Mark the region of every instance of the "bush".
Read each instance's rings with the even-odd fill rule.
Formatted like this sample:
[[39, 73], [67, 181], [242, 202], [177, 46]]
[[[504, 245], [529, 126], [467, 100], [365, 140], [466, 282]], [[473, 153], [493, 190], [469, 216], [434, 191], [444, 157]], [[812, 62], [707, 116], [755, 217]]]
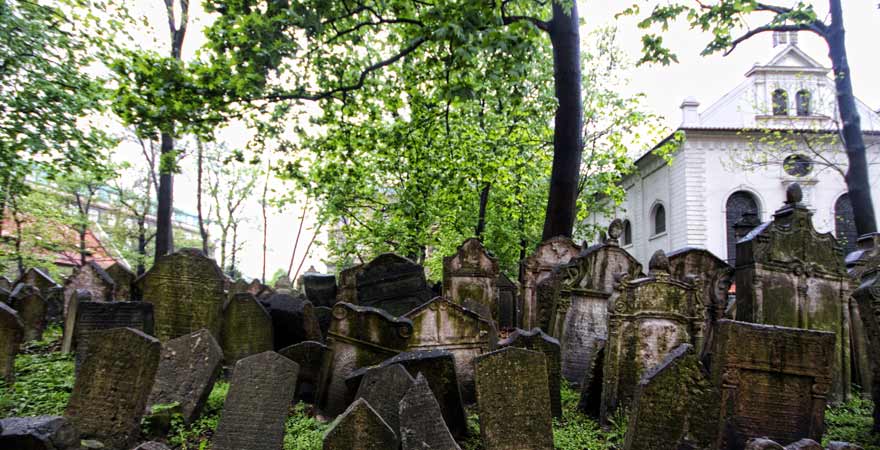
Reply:
[[0, 417], [51, 415], [61, 415], [66, 407], [74, 384], [74, 363], [72, 355], [48, 351], [56, 346], [61, 335], [60, 327], [53, 326], [47, 329], [42, 340], [26, 343], [22, 352], [17, 356], [15, 362], [15, 383], [11, 386], [7, 386], [0, 382]]
[[322, 448], [323, 436], [329, 425], [319, 421], [309, 413], [308, 405], [303, 403], [298, 403], [292, 408], [286, 423], [283, 450], [319, 450]]
[[829, 441], [842, 441], [860, 445], [866, 450], [880, 450], [880, 436], [872, 434], [872, 428], [873, 420], [872, 416], [873, 402], [854, 392], [853, 398], [846, 403], [838, 406], [829, 406], [825, 414], [826, 431], [823, 441], [826, 445]]

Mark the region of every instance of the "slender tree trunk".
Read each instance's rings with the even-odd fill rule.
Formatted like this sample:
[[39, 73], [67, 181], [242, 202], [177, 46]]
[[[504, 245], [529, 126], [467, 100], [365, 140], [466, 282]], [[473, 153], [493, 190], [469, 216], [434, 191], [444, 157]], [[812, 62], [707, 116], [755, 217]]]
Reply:
[[271, 163], [267, 164], [266, 175], [266, 179], [265, 181], [261, 199], [262, 219], [263, 223], [262, 250], [262, 272], [261, 281], [264, 285], [266, 282], [266, 269], [267, 247], [267, 202], [266, 202]]
[[199, 229], [202, 242], [202, 251], [208, 256], [208, 233], [205, 225], [202, 207], [203, 187], [203, 169], [204, 147], [202, 141], [197, 139], [197, 213]]
[[228, 272], [230, 277], [234, 276], [236, 266], [237, 250], [238, 241], [237, 240], [237, 235], [238, 223], [232, 223], [232, 238], [231, 257], [230, 268]]
[[22, 221], [18, 213], [18, 203], [15, 197], [11, 197], [12, 216], [15, 226], [16, 233], [15, 242], [15, 248], [16, 260], [20, 277], [24, 276], [25, 272], [24, 262], [21, 249], [22, 243]]
[[555, 89], [558, 105], [555, 117], [554, 140], [554, 154], [548, 200], [542, 239], [548, 239], [555, 236], [572, 236], [575, 217], [575, 212], [582, 148], [582, 132], [583, 110], [581, 90], [581, 73], [577, 2], [573, 0], [569, 11], [562, 5], [561, 0], [554, 0], [552, 8], [553, 12], [549, 31], [554, 57], [554, 71]]
[[486, 217], [486, 210], [491, 187], [491, 183], [487, 182], [484, 184], [480, 194], [479, 207], [479, 214], [477, 226], [475, 232], [476, 237], [481, 239], [483, 233], [485, 229]]
[[221, 228], [221, 259], [220, 264], [221, 270], [226, 271], [226, 254], [229, 225], [227, 224]]
[[846, 51], [841, 0], [830, 0], [831, 23], [826, 39], [829, 49], [829, 55], [832, 62], [838, 107], [842, 125], [841, 134], [849, 163], [845, 178], [850, 200], [852, 204], [856, 228], [859, 235], [877, 232], [875, 216], [871, 195], [865, 144], [860, 124], [860, 118], [853, 93], [851, 74]]
[[293, 249], [288, 269], [287, 274], [288, 279], [290, 279], [292, 268], [294, 261], [298, 244], [303, 226], [304, 222], [305, 216], [307, 212], [309, 202], [309, 198], [307, 195], [306, 200], [303, 209], [303, 211], [300, 222]]
[[85, 265], [87, 261], [86, 242], [87, 227], [84, 225], [80, 225], [78, 232], [79, 236], [79, 243], [80, 263], [81, 267]]
[[145, 263], [147, 251], [147, 244], [145, 220], [145, 216], [139, 216], [137, 220], [138, 232], [138, 237], [137, 235], [138, 242], [137, 251], [138, 249], [139, 259], [136, 268], [137, 277], [145, 274]]
[[167, 133], [161, 133], [161, 139], [159, 188], [157, 194], [157, 220], [155, 254], [156, 259], [173, 251], [173, 231], [172, 224], [173, 202], [173, 175], [170, 168], [167, 163], [162, 163], [162, 158], [174, 157], [170, 154], [174, 151], [174, 141], [172, 136]]

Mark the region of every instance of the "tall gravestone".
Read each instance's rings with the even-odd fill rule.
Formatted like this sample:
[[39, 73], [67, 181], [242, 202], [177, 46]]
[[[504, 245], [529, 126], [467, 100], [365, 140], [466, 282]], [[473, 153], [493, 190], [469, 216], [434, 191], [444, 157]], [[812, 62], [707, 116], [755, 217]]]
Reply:
[[215, 337], [219, 337], [221, 332], [222, 310], [226, 296], [224, 289], [225, 276], [215, 262], [196, 249], [183, 249], [172, 254], [159, 257], [151, 269], [138, 279], [137, 285], [143, 294], [143, 300], [154, 305], [156, 337], [163, 341], [175, 338], [203, 328], [208, 329]]
[[516, 347], [539, 352], [545, 355], [547, 363], [548, 384], [551, 409], [554, 417], [562, 417], [561, 396], [561, 362], [559, 341], [543, 332], [540, 328], [535, 328], [530, 331], [517, 329], [506, 338], [499, 343], [499, 347]]
[[786, 445], [805, 437], [820, 441], [824, 430], [824, 414], [833, 378], [833, 360], [836, 356], [835, 337], [833, 333], [722, 320], [718, 324], [711, 366], [711, 380], [721, 391], [721, 422], [719, 426], [722, 436], [721, 449], [732, 450], [742, 448], [748, 438], [756, 436], [766, 437]]
[[68, 353], [73, 351], [73, 346], [74, 334], [78, 311], [79, 304], [82, 302], [91, 301], [91, 293], [87, 291], [78, 291], [70, 301], [68, 305], [68, 310], [64, 318], [63, 327], [62, 345], [61, 352]]
[[833, 378], [831, 396], [833, 400], [845, 400], [850, 394], [850, 369], [849, 280], [843, 261], [842, 248], [831, 233], [818, 233], [813, 226], [809, 209], [802, 202], [802, 191], [796, 183], [788, 187], [786, 205], [775, 212], [773, 220], [758, 227], [737, 243], [736, 272], [736, 319], [748, 322], [834, 332], [836, 336], [836, 356], [832, 362]]
[[547, 371], [546, 357], [541, 353], [514, 347], [509, 347], [480, 356], [476, 361], [476, 386], [481, 436], [486, 450], [502, 449], [507, 450], [530, 450], [553, 449], [553, 435]]
[[37, 289], [30, 285], [22, 284], [16, 287], [11, 296], [12, 306], [17, 312], [24, 326], [24, 341], [27, 342], [41, 339], [46, 326], [47, 305], [44, 298]]
[[326, 344], [330, 350], [329, 356], [324, 359], [318, 391], [318, 408], [327, 415], [335, 415], [341, 413], [346, 405], [346, 389], [345, 379], [355, 369], [378, 363], [406, 349], [413, 332], [412, 321], [393, 317], [384, 311], [379, 309], [352, 305], [347, 303], [337, 303], [333, 309], [333, 321], [327, 335]]
[[120, 301], [139, 300], [133, 296], [132, 287], [136, 279], [136, 276], [130, 269], [120, 262], [116, 262], [105, 269], [106, 272], [114, 282], [115, 287], [112, 299]]
[[64, 309], [64, 292], [63, 288], [58, 287], [47, 290], [49, 291], [43, 296], [46, 301], [46, 318], [47, 324], [62, 324], [65, 318]]
[[23, 276], [19, 277], [13, 285], [16, 286], [20, 284], [27, 284], [36, 287], [40, 292], [44, 296], [48, 294], [49, 289], [61, 287], [61, 285], [54, 280], [48, 273], [41, 269], [37, 268], [29, 268]]
[[65, 280], [63, 289], [64, 305], [64, 313], [67, 313], [69, 301], [75, 296], [77, 290], [86, 290], [90, 292], [93, 300], [104, 301], [111, 301], [115, 300], [114, 294], [116, 289], [115, 282], [106, 271], [93, 261], [89, 261], [84, 265], [77, 267], [69, 277]]
[[495, 349], [497, 342], [497, 332], [492, 322], [481, 315], [443, 297], [437, 297], [409, 312], [405, 317], [413, 322], [413, 334], [408, 349], [412, 351], [440, 349], [450, 351], [455, 359], [456, 371], [461, 388], [462, 396], [466, 402], [474, 400], [474, 384], [473, 361], [478, 355]]
[[271, 318], [273, 334], [274, 348], [279, 349], [305, 341], [315, 340], [322, 341], [322, 335], [314, 306], [301, 295], [295, 295], [279, 293], [267, 297], [260, 302], [269, 314]]
[[870, 392], [874, 401], [874, 408], [873, 413], [874, 421], [873, 430], [880, 432], [880, 264], [873, 269], [867, 270], [859, 276], [863, 281], [853, 294], [853, 298], [858, 306], [865, 334], [866, 344], [868, 350], [868, 364], [871, 370], [868, 376], [872, 381]]
[[237, 362], [233, 371], [229, 390], [212, 444], [213, 450], [277, 450], [283, 446], [285, 424], [290, 405], [294, 397], [298, 367], [295, 363], [275, 352], [269, 351], [243, 358]]
[[24, 338], [24, 325], [20, 319], [16, 311], [4, 303], [0, 303], [0, 380], [4, 381], [7, 385], [11, 385], [14, 379], [14, 362]]
[[89, 335], [90, 353], [82, 365], [76, 379], [65, 414], [81, 432], [84, 438], [95, 438], [111, 448], [127, 448], [139, 435], [140, 423], [158, 366], [160, 344], [158, 340], [139, 331], [128, 328], [116, 328], [111, 330], [95, 331]]
[[579, 254], [581, 248], [573, 242], [570, 238], [559, 236], [541, 242], [531, 256], [522, 261], [520, 270], [522, 309], [522, 321], [519, 325], [524, 329], [530, 329], [539, 325], [539, 317], [538, 313], [539, 307], [539, 286], [549, 277], [557, 266], [567, 263]]
[[[400, 427], [399, 406], [401, 400], [413, 384], [414, 379], [401, 364], [394, 364], [368, 370], [364, 375], [358, 389], [355, 399], [364, 399], [372, 406], [374, 410], [397, 435]], [[439, 406], [438, 415], [441, 421], [443, 416], [439, 416]]]
[[443, 296], [460, 305], [475, 312], [487, 320], [498, 320], [497, 298], [497, 279], [499, 275], [499, 268], [497, 258], [493, 257], [483, 246], [478, 238], [468, 238], [458, 248], [456, 254], [443, 258]]
[[336, 301], [337, 292], [336, 277], [331, 274], [324, 274], [316, 272], [313, 267], [309, 271], [305, 272], [302, 276], [303, 291], [306, 297], [312, 304], [316, 306], [332, 307]]
[[[153, 305], [145, 302], [103, 302], [74, 299], [69, 310], [69, 314], [75, 315], [74, 327], [65, 329], [62, 345], [62, 350], [67, 352], [76, 350], [76, 366], [77, 372], [90, 351], [89, 336], [91, 332], [116, 328], [130, 328], [138, 330], [148, 335], [154, 335]], [[77, 295], [82, 296], [90, 292], [81, 289]]]
[[443, 419], [439, 405], [430, 388], [429, 384], [424, 375], [420, 373], [399, 402], [399, 436], [402, 450], [440, 449], [451, 450], [461, 450], [452, 436]]
[[273, 349], [273, 325], [270, 315], [251, 293], [240, 293], [234, 295], [227, 303], [224, 309], [221, 344], [225, 362], [230, 365], [245, 357]]
[[697, 348], [702, 348], [705, 310], [694, 285], [671, 277], [669, 273], [669, 262], [662, 250], [658, 250], [651, 258], [648, 276], [632, 280], [624, 277], [616, 288], [611, 300], [608, 339], [605, 350], [602, 398], [600, 414], [600, 421], [605, 424], [618, 408], [628, 408], [631, 404], [635, 390], [644, 373], [661, 362], [675, 347], [687, 343]]
[[394, 316], [400, 316], [431, 299], [434, 295], [427, 284], [423, 267], [403, 257], [390, 253], [386, 253], [378, 256], [370, 262], [347, 269], [340, 274], [339, 301], [348, 302], [358, 305], [382, 309]]
[[[875, 373], [880, 363], [876, 358], [880, 351], [880, 336], [871, 334], [877, 331], [870, 329], [876, 325], [874, 313], [868, 296], [863, 293], [861, 301], [857, 301], [858, 297], [854, 294], [850, 303], [850, 328], [851, 332], [853, 371], [853, 382], [861, 386], [864, 392], [875, 392], [875, 403], [880, 404], [880, 385], [875, 385], [874, 381], [878, 378]], [[870, 285], [880, 269], [880, 233], [871, 233], [860, 237], [858, 241], [858, 248], [846, 257], [847, 272], [852, 280], [852, 287], [860, 289], [866, 281]], [[875, 429], [880, 432], [880, 411], [877, 412]]]
[[329, 350], [327, 346], [317, 341], [305, 341], [284, 348], [278, 351], [281, 355], [286, 357], [299, 365], [299, 373], [297, 378], [296, 399], [311, 403], [315, 403], [315, 398], [321, 367], [325, 356]]
[[618, 239], [622, 231], [622, 223], [616, 218], [609, 227], [608, 236], [603, 243], [589, 247], [576, 257], [555, 269], [558, 275], [550, 278], [558, 281], [553, 303], [542, 305], [544, 312], [541, 316], [549, 318], [549, 322], [541, 325], [552, 336], [560, 340], [561, 348], [563, 377], [573, 386], [578, 387], [583, 380], [587, 366], [594, 356], [590, 352], [595, 346], [595, 341], [599, 339], [606, 340], [608, 335], [608, 318], [609, 300], [612, 295], [615, 277], [627, 275], [635, 279], [641, 275], [642, 267], [635, 258], [619, 246]]
[[397, 448], [397, 437], [395, 432], [364, 399], [358, 399], [331, 423], [323, 439], [323, 450], [385, 450]]
[[497, 320], [498, 328], [502, 330], [506, 330], [516, 328], [519, 322], [518, 315], [518, 311], [522, 308], [518, 303], [518, 287], [507, 275], [501, 272], [496, 282], [497, 292], [497, 304], [496, 308], [498, 312]]

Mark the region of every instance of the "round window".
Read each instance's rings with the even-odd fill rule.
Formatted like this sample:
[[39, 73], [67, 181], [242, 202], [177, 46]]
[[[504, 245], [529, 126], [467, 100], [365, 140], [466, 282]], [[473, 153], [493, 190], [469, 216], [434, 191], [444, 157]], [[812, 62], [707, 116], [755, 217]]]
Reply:
[[783, 167], [786, 173], [793, 176], [805, 176], [811, 172], [813, 167], [813, 161], [804, 155], [791, 155], [784, 159]]

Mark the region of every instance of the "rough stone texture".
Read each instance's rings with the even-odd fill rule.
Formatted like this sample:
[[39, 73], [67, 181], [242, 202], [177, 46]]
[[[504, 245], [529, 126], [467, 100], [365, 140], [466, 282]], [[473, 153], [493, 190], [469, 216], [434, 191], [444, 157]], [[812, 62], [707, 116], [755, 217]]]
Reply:
[[579, 401], [578, 408], [581, 412], [595, 419], [600, 418], [602, 392], [604, 369], [604, 354], [607, 341], [599, 339], [594, 341], [594, 346], [591, 352], [591, 358], [587, 365], [587, 369], [581, 384], [581, 393]]
[[300, 295], [280, 294], [273, 294], [260, 302], [268, 312], [271, 318], [273, 332], [274, 348], [279, 349], [301, 342], [312, 340], [322, 340], [320, 325], [315, 315], [313, 305]]
[[141, 444], [132, 450], [171, 450], [169, 447], [162, 443], [153, 441], [149, 441]]
[[65, 317], [64, 310], [64, 292], [63, 288], [50, 288], [44, 298], [46, 301], [46, 318], [47, 324], [59, 324], [63, 323]]
[[332, 307], [320, 306], [318, 307], [314, 307], [313, 310], [315, 316], [318, 322], [322, 338], [326, 337], [328, 331], [332, 322]]
[[116, 328], [109, 330], [92, 332], [87, 336], [91, 350], [79, 370], [65, 414], [86, 438], [96, 438], [112, 448], [124, 448], [138, 437], [140, 422], [156, 373], [160, 351], [159, 340], [131, 328]]
[[77, 315], [71, 338], [71, 351], [76, 351], [76, 366], [77, 372], [90, 351], [89, 332], [119, 328], [130, 328], [138, 330], [148, 335], [154, 335], [153, 305], [145, 302], [102, 302], [74, 300], [76, 306], [70, 310]]
[[[358, 388], [355, 398], [366, 400], [393, 431], [397, 434], [400, 428], [399, 407], [400, 402], [414, 382], [413, 378], [400, 363], [368, 370], [364, 375]], [[441, 421], [443, 416], [438, 415]]]
[[7, 385], [11, 385], [14, 380], [14, 361], [24, 337], [24, 325], [20, 319], [16, 311], [4, 303], [0, 303], [0, 380], [4, 381]]
[[153, 405], [179, 403], [179, 410], [186, 424], [192, 423], [200, 414], [220, 372], [223, 355], [221, 348], [209, 331], [204, 329], [163, 343], [157, 373], [147, 403], [148, 412]]
[[62, 349], [62, 352], [67, 353], [73, 351], [73, 339], [79, 304], [80, 302], [91, 301], [91, 294], [87, 291], [78, 292], [71, 300], [68, 306], [68, 310], [65, 316], [63, 324]]
[[498, 311], [497, 320], [498, 328], [504, 330], [512, 329], [516, 327], [519, 322], [518, 317], [518, 287], [507, 275], [501, 272], [496, 282], [497, 292], [498, 290], [496, 311]]
[[538, 306], [538, 285], [551, 275], [552, 271], [559, 265], [567, 263], [579, 254], [581, 248], [574, 243], [570, 238], [559, 236], [541, 242], [537, 247], [534, 253], [521, 263], [521, 277], [522, 319], [518, 326], [524, 329], [530, 329], [539, 325]]
[[561, 417], [562, 413], [560, 387], [561, 383], [561, 368], [560, 345], [558, 340], [546, 334], [540, 328], [535, 328], [530, 331], [518, 329], [512, 333], [505, 339], [499, 342], [499, 347], [516, 347], [543, 353], [546, 356], [548, 380], [549, 395], [551, 407], [551, 411], [554, 417]]
[[718, 424], [720, 395], [718, 390], [710, 381], [692, 346], [684, 343], [671, 352], [662, 363], [645, 373], [640, 382], [630, 411], [624, 447], [625, 450], [644, 450], [689, 448], [696, 449], [717, 449], [719, 434]]
[[316, 393], [321, 367], [326, 354], [329, 350], [327, 346], [318, 341], [306, 341], [283, 348], [278, 353], [299, 364], [299, 373], [297, 378], [296, 399], [311, 403], [315, 402]]
[[805, 437], [821, 441], [824, 425], [824, 414], [832, 380], [835, 338], [832, 333], [800, 329], [779, 327], [724, 320], [720, 320], [718, 325], [711, 366], [711, 376], [713, 384], [720, 387], [722, 419], [719, 428], [722, 434], [721, 449], [740, 449], [751, 436], [763, 436], [785, 445]]
[[647, 277], [631, 280], [624, 276], [611, 299], [608, 340], [605, 350], [602, 397], [600, 420], [604, 425], [617, 409], [629, 407], [638, 384], [644, 373], [665, 359], [667, 354], [683, 343], [688, 343], [697, 348], [702, 348], [706, 311], [701, 302], [694, 285], [671, 277], [669, 273], [669, 263], [662, 250], [655, 252], [649, 265], [650, 272]]
[[443, 258], [443, 296], [455, 303], [461, 305], [488, 320], [498, 320], [497, 298], [497, 280], [499, 273], [498, 261], [483, 246], [478, 238], [468, 238], [458, 248], [456, 254]]
[[323, 445], [323, 450], [387, 450], [397, 448], [397, 439], [396, 434], [371, 406], [364, 399], [358, 399], [343, 412], [330, 426], [324, 436]]
[[785, 450], [825, 450], [819, 443], [813, 440], [805, 438], [798, 441], [790, 444], [784, 447]]
[[64, 314], [67, 314], [68, 306], [70, 299], [76, 296], [76, 290], [86, 290], [90, 292], [93, 300], [104, 301], [113, 301], [116, 288], [115, 281], [106, 271], [93, 261], [89, 261], [84, 265], [75, 268], [72, 274], [65, 280], [63, 289], [64, 305]]
[[849, 291], [849, 278], [843, 263], [842, 248], [831, 233], [818, 233], [812, 225], [812, 213], [800, 200], [800, 187], [792, 183], [787, 193], [786, 205], [775, 213], [772, 221], [762, 224], [737, 243], [736, 270], [737, 297], [736, 302], [736, 319], [749, 322], [826, 331], [836, 333], [831, 398], [834, 402], [849, 398], [851, 370], [850, 356]]
[[255, 354], [273, 350], [273, 331], [272, 320], [269, 314], [251, 293], [241, 293], [233, 295], [224, 308], [221, 344], [226, 364], [231, 365], [240, 359]]
[[216, 337], [220, 336], [222, 316], [222, 310], [226, 296], [224, 289], [225, 276], [215, 262], [196, 249], [183, 249], [174, 253], [160, 257], [149, 271], [139, 278], [136, 284], [143, 294], [143, 300], [154, 305], [156, 335], [160, 340], [165, 341], [188, 334], [203, 328], [207, 329]]
[[47, 294], [49, 289], [61, 287], [62, 286], [44, 271], [38, 268], [31, 268], [26, 271], [24, 275], [15, 281], [14, 286], [21, 284], [27, 284], [36, 287], [44, 297]]
[[292, 291], [292, 284], [290, 280], [287, 276], [283, 276], [277, 279], [273, 287], [276, 293], [290, 295]]
[[38, 416], [36, 417], [13, 417], [0, 420], [0, 448], [12, 450], [78, 450], [80, 446], [79, 433], [75, 426], [65, 418], [57, 416]]
[[344, 270], [340, 273], [338, 297], [339, 301], [370, 307], [380, 308], [394, 316], [400, 316], [435, 297], [426, 281], [423, 267], [403, 257], [387, 252], [367, 263]]
[[333, 309], [333, 320], [327, 335], [326, 344], [330, 350], [330, 355], [323, 360], [319, 384], [317, 405], [322, 412], [328, 415], [340, 414], [346, 406], [347, 389], [345, 379], [356, 369], [379, 363], [403, 350], [408, 346], [413, 330], [412, 321], [396, 318], [379, 309], [357, 306], [342, 302], [336, 304]]
[[402, 450], [442, 449], [451, 450], [460, 450], [443, 419], [439, 404], [434, 396], [424, 375], [420, 373], [399, 403], [399, 434]]
[[761, 438], [752, 438], [746, 443], [745, 450], [784, 450], [784, 448], [779, 444], [769, 439]]
[[298, 368], [297, 364], [274, 352], [268, 351], [239, 360], [235, 365], [223, 411], [213, 441], [212, 449], [217, 450], [277, 450], [283, 446], [284, 429], [289, 407], [294, 397]]
[[105, 271], [113, 281], [115, 285], [115, 289], [113, 293], [113, 299], [119, 301], [140, 300], [133, 297], [133, 291], [132, 287], [137, 277], [131, 270], [121, 263], [117, 262], [105, 269]]
[[[874, 383], [875, 379], [880, 379], [880, 233], [872, 233], [859, 239], [859, 249], [847, 256], [848, 272], [857, 287], [850, 304], [853, 360], [855, 364], [853, 368], [854, 380], [860, 384], [865, 392], [871, 392], [875, 405], [880, 404], [880, 383]], [[880, 433], [880, 408], [874, 407], [874, 430]]]
[[[861, 284], [854, 292], [852, 297], [858, 307], [867, 346], [871, 351], [867, 352], [869, 357], [868, 362], [872, 372], [870, 378], [880, 381], [880, 270], [875, 270], [868, 273], [863, 274]], [[874, 419], [874, 431], [880, 431], [880, 388], [880, 382], [871, 384], [871, 392], [875, 405], [873, 413]]]
[[827, 446], [827, 450], [864, 450], [863, 447], [853, 444], [845, 442], [837, 441], [830, 441]]
[[303, 291], [308, 301], [317, 307], [331, 307], [336, 303], [337, 289], [335, 276], [331, 274], [322, 274], [311, 270], [306, 272], [302, 276]]
[[38, 290], [33, 286], [25, 284], [17, 285], [11, 296], [12, 303], [11, 306], [16, 310], [24, 326], [24, 342], [41, 339], [46, 326], [46, 319], [47, 305], [45, 300]]
[[480, 356], [476, 361], [476, 385], [481, 435], [485, 449], [526, 450], [553, 449], [553, 433], [547, 373], [546, 357], [541, 353], [514, 347], [509, 347]]
[[438, 349], [450, 351], [455, 359], [457, 377], [460, 384], [461, 394], [465, 402], [474, 402], [474, 384], [473, 359], [479, 355], [495, 349], [497, 342], [497, 332], [492, 321], [466, 308], [462, 304], [453, 302], [443, 297], [438, 297], [409, 312], [405, 317], [413, 322], [413, 334], [407, 351], [432, 350]]

